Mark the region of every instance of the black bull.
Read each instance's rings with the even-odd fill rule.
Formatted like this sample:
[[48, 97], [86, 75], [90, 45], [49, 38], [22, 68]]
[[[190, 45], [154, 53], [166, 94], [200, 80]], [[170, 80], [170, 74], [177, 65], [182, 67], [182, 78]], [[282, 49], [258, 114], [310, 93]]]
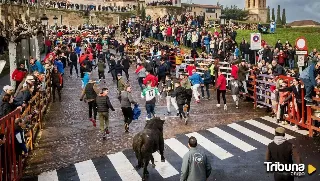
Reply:
[[144, 167], [143, 172], [143, 180], [145, 180], [148, 174], [147, 167], [149, 162], [151, 161], [152, 163], [152, 167], [155, 167], [154, 160], [152, 153], [153, 153], [159, 150], [161, 157], [161, 161], [164, 163], [165, 159], [163, 154], [164, 150], [163, 127], [164, 121], [157, 117], [156, 117], [148, 121], [147, 121], [145, 128], [144, 129], [144, 130], [135, 135], [133, 139], [133, 149], [136, 155], [138, 161], [138, 165], [135, 167], [138, 169], [142, 168], [142, 166]]

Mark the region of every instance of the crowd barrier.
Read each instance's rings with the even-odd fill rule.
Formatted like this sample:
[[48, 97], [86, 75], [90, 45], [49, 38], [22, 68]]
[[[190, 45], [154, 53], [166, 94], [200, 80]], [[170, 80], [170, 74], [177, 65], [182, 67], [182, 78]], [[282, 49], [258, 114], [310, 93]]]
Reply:
[[3, 134], [6, 139], [5, 144], [1, 145], [0, 156], [1, 156], [0, 167], [0, 181], [7, 181], [20, 180], [22, 176], [23, 164], [22, 155], [16, 155], [16, 150], [14, 128], [14, 123], [16, 118], [23, 118], [28, 126], [25, 130], [26, 140], [26, 145], [28, 150], [33, 150], [35, 138], [39, 130], [43, 128], [42, 121], [51, 97], [51, 93], [50, 78], [51, 74], [48, 70], [42, 83], [42, 87], [40, 89], [30, 100], [24, 110], [16, 109], [7, 115], [0, 119], [0, 126], [1, 130], [0, 133]]
[[[306, 106], [304, 98], [305, 93], [304, 92], [303, 83], [301, 82], [302, 87], [301, 90], [301, 103], [297, 103], [295, 95], [291, 92], [288, 96], [292, 96], [291, 97], [290, 101], [284, 105], [284, 110], [286, 110], [287, 114], [285, 114], [283, 119], [291, 124], [296, 124], [299, 128], [309, 130], [309, 137], [313, 137], [314, 131], [320, 132], [320, 128], [316, 126], [315, 127], [316, 123], [320, 121], [320, 116], [316, 114], [320, 111], [320, 106], [318, 105]], [[272, 108], [278, 112], [280, 107], [276, 104], [271, 96], [270, 86], [276, 86], [276, 83], [265, 80], [268, 79], [277, 79], [275, 80], [281, 79], [286, 82], [288, 86], [291, 86], [294, 78], [281, 75], [275, 78], [276, 77], [269, 75], [261, 74], [253, 77], [255, 83], [256, 83], [253, 97], [254, 99], [255, 109], [259, 105], [266, 107]], [[315, 102], [320, 102], [320, 98], [316, 97], [312, 97]], [[319, 88], [314, 90], [320, 92]]]

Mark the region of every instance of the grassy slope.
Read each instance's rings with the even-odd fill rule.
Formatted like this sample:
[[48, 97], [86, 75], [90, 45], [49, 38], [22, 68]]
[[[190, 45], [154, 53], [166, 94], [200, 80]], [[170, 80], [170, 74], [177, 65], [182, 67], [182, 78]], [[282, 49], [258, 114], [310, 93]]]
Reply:
[[[301, 36], [304, 36], [307, 40], [307, 44], [309, 51], [313, 49], [314, 48], [316, 48], [320, 50], [320, 28], [317, 28], [310, 27], [306, 28], [280, 28], [276, 29], [276, 33], [274, 34], [262, 34], [262, 39], [266, 41], [269, 45], [274, 46], [277, 40], [280, 39], [283, 44], [287, 40], [293, 45], [294, 45], [297, 38]], [[254, 31], [246, 30], [238, 30], [236, 40], [239, 44], [243, 38], [249, 42], [250, 38], [250, 33], [254, 33]]]

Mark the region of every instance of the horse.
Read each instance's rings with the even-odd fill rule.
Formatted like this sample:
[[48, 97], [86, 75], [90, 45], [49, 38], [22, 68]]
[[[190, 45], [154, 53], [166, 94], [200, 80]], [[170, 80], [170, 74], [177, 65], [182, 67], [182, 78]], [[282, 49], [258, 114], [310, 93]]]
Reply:
[[133, 139], [133, 149], [135, 153], [136, 157], [138, 161], [138, 165], [136, 167], [137, 170], [143, 167], [143, 176], [142, 180], [146, 180], [147, 177], [149, 173], [147, 169], [148, 164], [151, 159], [152, 167], [155, 168], [154, 159], [152, 155], [153, 152], [159, 151], [161, 156], [161, 162], [165, 162], [165, 159], [163, 154], [164, 150], [163, 128], [163, 125], [165, 121], [160, 119], [159, 117], [155, 117], [148, 121], [147, 122], [143, 130], [135, 135]]

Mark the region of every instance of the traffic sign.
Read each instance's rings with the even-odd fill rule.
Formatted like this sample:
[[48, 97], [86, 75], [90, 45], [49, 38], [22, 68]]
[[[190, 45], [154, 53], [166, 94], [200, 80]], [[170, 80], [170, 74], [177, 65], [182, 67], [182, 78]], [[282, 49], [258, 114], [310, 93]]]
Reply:
[[304, 51], [302, 50], [306, 51], [307, 49], [307, 42], [305, 38], [306, 37], [299, 37], [296, 41], [296, 46], [300, 51]]
[[251, 33], [250, 49], [253, 50], [260, 50], [261, 48], [261, 34], [259, 33]]
[[299, 67], [303, 67], [305, 63], [304, 61], [305, 55], [298, 55], [298, 62], [297, 63]]
[[296, 51], [296, 54], [299, 55], [305, 55], [309, 53], [306, 51]]

